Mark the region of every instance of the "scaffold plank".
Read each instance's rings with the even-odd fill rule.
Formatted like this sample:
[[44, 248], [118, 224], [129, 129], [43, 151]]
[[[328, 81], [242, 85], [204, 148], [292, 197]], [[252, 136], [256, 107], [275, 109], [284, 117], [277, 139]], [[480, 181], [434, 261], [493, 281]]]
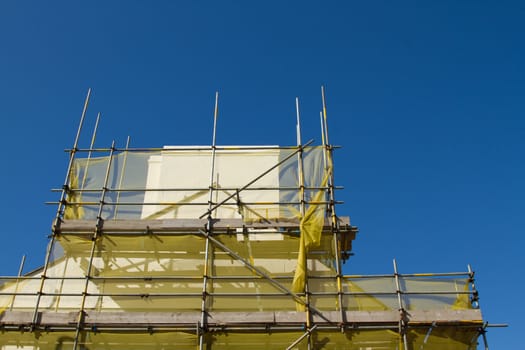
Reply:
[[[93, 312], [87, 311], [83, 320], [85, 326], [141, 327], [148, 326], [174, 326], [193, 325], [198, 323], [200, 319], [200, 312]], [[208, 325], [213, 326], [245, 324], [248, 328], [253, 324], [280, 325], [297, 325], [304, 324], [306, 320], [304, 312], [284, 311], [266, 312], [210, 312], [208, 318]], [[483, 322], [480, 310], [476, 309], [468, 310], [415, 310], [408, 313], [409, 319], [409, 324], [418, 325], [428, 324], [467, 325], [478, 325]], [[399, 317], [399, 311], [346, 311], [344, 325], [397, 324]], [[39, 312], [37, 324], [42, 327], [59, 327], [74, 326], [78, 318], [78, 312]], [[30, 324], [32, 320], [32, 312], [18, 311], [5, 311], [0, 317], [0, 326], [22, 326]], [[314, 316], [313, 323], [318, 324], [339, 323], [339, 312], [333, 311], [323, 312], [323, 317]]]
[[[128, 220], [106, 220], [100, 228], [108, 232], [155, 232], [172, 231], [194, 229], [202, 229], [207, 223], [207, 219], [173, 219], [151, 220]], [[300, 222], [296, 219], [287, 219], [252, 221], [247, 222], [240, 219], [213, 219], [213, 226], [214, 230], [225, 230], [241, 228], [247, 228], [258, 229], [267, 228], [298, 229]], [[59, 233], [91, 232], [96, 224], [96, 220], [63, 220], [59, 229]], [[349, 217], [338, 217], [338, 219], [343, 231], [350, 231], [344, 228], [350, 225], [350, 221]], [[326, 218], [324, 225], [326, 229], [330, 228], [332, 224], [330, 218]]]

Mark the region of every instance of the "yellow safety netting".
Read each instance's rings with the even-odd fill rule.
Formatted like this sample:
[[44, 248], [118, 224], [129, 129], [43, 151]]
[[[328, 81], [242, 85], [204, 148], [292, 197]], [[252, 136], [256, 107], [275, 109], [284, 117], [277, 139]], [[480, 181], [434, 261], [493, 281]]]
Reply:
[[[124, 152], [108, 157], [76, 158], [71, 171], [69, 187], [73, 190], [69, 193], [65, 212], [67, 219], [96, 219], [102, 194], [102, 189], [106, 187], [102, 216], [105, 220], [187, 218], [197, 218], [208, 211], [208, 206], [212, 153], [208, 150], [179, 150], [167, 147], [164, 151], [146, 152]], [[241, 218], [247, 221], [271, 219], [298, 219], [300, 210], [298, 158], [293, 156], [295, 149], [233, 149], [216, 151], [213, 179], [212, 201], [217, 204], [230, 197], [228, 201], [213, 211], [213, 218]], [[307, 147], [302, 154], [305, 192], [306, 200], [312, 199], [322, 185], [324, 171], [323, 160], [324, 149], [320, 147]], [[249, 186], [244, 186], [265, 172], [267, 173]], [[275, 166], [272, 171], [266, 171]]]
[[[163, 236], [150, 235], [132, 236], [102, 236], [93, 242], [90, 235], [83, 236], [66, 235], [58, 237], [51, 255], [57, 256], [49, 266], [38, 311], [65, 314], [78, 312], [87, 282], [87, 294], [84, 305], [87, 313], [126, 312], [131, 316], [135, 312], [184, 312], [200, 314], [202, 305], [202, 289], [204, 281], [205, 249], [205, 237], [193, 235]], [[210, 312], [237, 312], [296, 311], [296, 300], [278, 290], [271, 281], [256, 274], [239, 261], [212, 244], [209, 257], [212, 268], [208, 273], [206, 309]], [[249, 233], [215, 235], [216, 239], [285, 287], [291, 290], [299, 251], [299, 236], [283, 234], [279, 241], [251, 241]], [[471, 307], [461, 301], [469, 296], [461, 293], [469, 290], [468, 278], [400, 277], [400, 283], [404, 291], [403, 302], [407, 310], [451, 310]], [[169, 347], [180, 349], [195, 349], [199, 340], [196, 333], [176, 331], [147, 334], [138, 332], [124, 334], [94, 331], [82, 333], [80, 343], [86, 349], [161, 349]], [[396, 311], [399, 307], [394, 276], [386, 277], [343, 277], [343, 308], [348, 311]], [[319, 246], [307, 254], [306, 263], [311, 305], [322, 311], [335, 311], [339, 307], [337, 296], [338, 288], [334, 268], [322, 263], [322, 254], [329, 260], [333, 243], [331, 235], [321, 235]], [[402, 339], [397, 332], [386, 330], [316, 331], [311, 335], [314, 348], [333, 349], [400, 349]], [[209, 349], [284, 349], [304, 333], [296, 332], [245, 330], [241, 332], [224, 331], [207, 334], [204, 339]], [[408, 330], [408, 340], [414, 349], [474, 349], [478, 331], [474, 328], [439, 327]], [[52, 332], [25, 333], [4, 330], [0, 335], [0, 349], [50, 349], [71, 348], [75, 332]], [[3, 283], [1, 288], [0, 307], [4, 310], [33, 312], [41, 280], [38, 272], [19, 283]], [[86, 280], [85, 275], [92, 260], [91, 278]], [[304, 340], [295, 348], [307, 349]]]
[[[322, 202], [325, 198], [325, 190], [319, 190], [312, 199], [313, 204], [310, 204], [300, 222], [300, 233], [299, 252], [297, 260], [297, 264], [292, 285], [292, 291], [296, 293], [302, 293], [305, 289], [307, 265], [307, 252], [312, 247], [317, 247], [320, 245], [323, 228], [325, 220], [326, 206], [325, 204], [316, 204], [316, 202]], [[325, 174], [321, 183], [321, 187], [326, 187], [328, 184], [330, 173], [329, 169]]]
[[[84, 208], [79, 204], [70, 204], [66, 206], [64, 212], [64, 219], [80, 219], [84, 217]], [[71, 189], [79, 189], [82, 187], [79, 181], [78, 170], [76, 164], [73, 164], [70, 172], [69, 187]], [[81, 192], [72, 191], [68, 193], [65, 200], [69, 203], [80, 203], [82, 200]]]
[[[195, 332], [169, 331], [162, 331], [147, 333], [98, 332], [94, 331], [84, 331], [80, 333], [79, 344], [83, 349], [112, 350], [146, 349], [151, 350], [176, 349], [198, 349], [199, 339]], [[402, 339], [396, 331], [386, 330], [355, 330], [342, 332], [338, 331], [317, 331], [312, 334], [311, 341], [314, 349], [339, 350], [370, 350], [403, 349]], [[265, 333], [255, 332], [228, 332], [224, 331], [205, 335], [206, 349], [223, 350], [240, 349], [266, 350], [285, 349], [297, 339], [302, 336], [304, 332], [274, 331]], [[423, 328], [409, 331], [407, 336], [410, 349], [439, 350], [473, 350], [477, 348], [477, 330], [469, 328], [438, 328]], [[75, 332], [41, 332], [35, 333], [7, 332], [0, 333], [0, 350], [27, 350], [31, 349], [46, 350], [71, 349], [74, 342]], [[298, 344], [293, 349], [307, 349], [307, 339]]]
[[[179, 312], [202, 313], [203, 287], [206, 292], [205, 308], [207, 312], [238, 312], [297, 311], [298, 302], [287, 291], [303, 296], [307, 279], [310, 305], [321, 311], [394, 311], [399, 309], [395, 277], [344, 277], [339, 285], [334, 266], [334, 243], [332, 233], [323, 231], [326, 208], [326, 191], [331, 168], [325, 169], [322, 147], [310, 147], [303, 152], [306, 213], [300, 217], [299, 164], [292, 150], [218, 151], [213, 179], [212, 202], [217, 203], [230, 199], [211, 214], [215, 218], [240, 218], [246, 222], [282, 219], [300, 219], [300, 231], [265, 230], [242, 230], [212, 236], [229, 250], [212, 243], [206, 257], [206, 238], [196, 233], [165, 235], [100, 235], [94, 241], [92, 233], [83, 235], [62, 233], [56, 237], [45, 279], [40, 278], [41, 271], [36, 271], [20, 280], [0, 281], [0, 314], [7, 310], [32, 312], [38, 302], [39, 311], [65, 314], [78, 311], [81, 304], [86, 312]], [[95, 219], [99, 210], [102, 190], [106, 188], [102, 213], [103, 220], [196, 218], [208, 211], [211, 151], [167, 149], [159, 152], [130, 152], [108, 157], [75, 160], [72, 166], [64, 220]], [[468, 278], [400, 277], [403, 307], [407, 310], [454, 310], [470, 308]], [[80, 345], [86, 349], [195, 349], [199, 341], [196, 332], [171, 331], [148, 333], [83, 332], [79, 335]], [[334, 349], [400, 349], [401, 338], [397, 332], [386, 329], [341, 331], [316, 330], [311, 337], [313, 348]], [[224, 331], [206, 334], [205, 341], [209, 349], [284, 349], [303, 335], [303, 331], [267, 331], [244, 330], [240, 332]], [[413, 349], [474, 349], [477, 333], [474, 328], [412, 328], [406, 336]], [[71, 348], [75, 334], [71, 332], [52, 332], [24, 333], [2, 330], [0, 334], [0, 349], [52, 349]], [[280, 161], [279, 166], [242, 191], [246, 184]], [[307, 349], [304, 340], [295, 348]], [[338, 297], [339, 293], [343, 293], [341, 306]], [[205, 274], [205, 264], [210, 267]]]
[[[103, 312], [160, 310], [165, 311], [197, 311], [201, 309], [205, 262], [205, 237], [193, 235], [159, 236], [102, 236], [93, 242], [90, 236], [58, 236], [54, 249], [59, 257], [52, 261], [47, 271], [39, 307], [43, 310], [59, 312], [76, 311], [81, 303], [86, 282], [89, 294], [86, 298], [85, 309]], [[247, 234], [217, 234], [215, 238], [244, 260], [263, 272], [265, 276], [256, 273], [239, 260], [212, 243], [208, 258], [209, 269], [206, 287], [209, 294], [207, 308], [211, 311], [296, 311], [296, 300], [285, 293], [282, 288], [292, 290], [299, 250], [299, 236], [281, 234], [279, 241], [255, 241]], [[403, 306], [408, 310], [470, 309], [468, 276], [441, 278], [400, 276], [400, 283], [404, 292], [402, 296]], [[386, 277], [344, 277], [342, 281], [343, 307], [349, 311], [368, 311], [397, 310], [399, 307], [394, 276]], [[306, 264], [311, 305], [320, 310], [332, 311], [339, 308], [337, 295], [339, 291], [335, 269], [323, 261], [331, 261], [332, 235], [322, 235], [319, 246], [308, 254]], [[30, 310], [34, 308], [41, 281], [38, 271], [18, 283], [14, 280], [0, 286], [0, 309]], [[91, 279], [85, 278], [91, 262]], [[277, 284], [265, 277], [270, 276]]]

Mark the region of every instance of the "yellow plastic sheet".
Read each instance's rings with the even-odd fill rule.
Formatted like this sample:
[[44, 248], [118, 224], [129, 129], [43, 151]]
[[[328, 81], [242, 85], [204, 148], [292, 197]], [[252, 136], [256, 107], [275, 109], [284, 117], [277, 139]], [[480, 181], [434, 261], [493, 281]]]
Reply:
[[[71, 204], [66, 207], [67, 219], [96, 219], [102, 189], [106, 187], [102, 219], [144, 219], [195, 218], [207, 212], [210, 180], [209, 171], [211, 164], [211, 151], [191, 151], [168, 148], [162, 151], [118, 153], [113, 155], [106, 184], [106, 174], [110, 160], [108, 156], [75, 159], [71, 173], [69, 187], [73, 189], [79, 189], [85, 192], [71, 192], [67, 198], [69, 202], [82, 204]], [[296, 218], [299, 212], [298, 165], [297, 156], [286, 160], [295, 150], [285, 149], [249, 150], [224, 150], [217, 152], [212, 201], [217, 203], [235, 193], [236, 189], [241, 189], [250, 181], [281, 161], [285, 161], [235, 196], [228, 202], [216, 209], [212, 216], [219, 218], [241, 218], [245, 220], [284, 219]], [[305, 193], [308, 198], [313, 197], [316, 191], [312, 189], [320, 186], [323, 178], [323, 147], [306, 147], [303, 152]], [[261, 191], [255, 189], [259, 187], [267, 188]], [[243, 168], [242, 173], [237, 170]]]
[[[307, 253], [310, 248], [319, 246], [321, 239], [322, 232], [324, 224], [326, 208], [326, 204], [310, 204], [304, 216], [300, 222], [300, 234], [299, 253], [294, 278], [292, 285], [292, 291], [296, 293], [304, 292], [306, 280], [307, 262]], [[312, 202], [320, 202], [324, 200], [325, 194], [325, 190], [319, 190], [312, 199]], [[330, 175], [330, 169], [325, 174], [321, 183], [321, 187], [326, 187], [328, 183], [328, 179]]]
[[[64, 217], [66, 219], [82, 219], [84, 216], [84, 208], [79, 204], [69, 204], [65, 206]], [[70, 174], [70, 182], [69, 187], [73, 190], [77, 190], [80, 188], [79, 183], [79, 173], [76, 164], [74, 163], [71, 169]], [[82, 200], [81, 192], [75, 191], [68, 193], [66, 199], [67, 203], [80, 203]]]
[[[193, 350], [198, 349], [199, 339], [196, 332], [168, 331], [130, 333], [86, 331], [81, 331], [79, 338], [79, 344], [83, 349], [96, 350], [121, 350], [138, 349], [145, 350], [184, 349]], [[314, 331], [311, 337], [311, 342], [314, 349], [333, 350], [398, 350], [404, 347], [401, 336], [393, 330], [384, 330], [349, 330], [342, 333], [338, 330], [326, 331]], [[206, 334], [204, 340], [206, 349], [215, 350], [247, 349], [254, 350], [280, 350], [285, 349], [301, 336], [304, 332], [274, 331], [268, 332], [255, 332], [251, 331], [239, 332], [217, 332]], [[438, 327], [433, 329], [427, 328], [409, 330], [407, 336], [409, 349], [438, 350], [472, 350], [477, 348], [476, 343], [478, 334], [476, 328], [464, 328]], [[0, 335], [0, 350], [49, 350], [72, 349], [76, 332], [72, 331], [24, 333], [17, 331], [3, 331]], [[303, 350], [308, 349], [306, 336], [294, 349]]]

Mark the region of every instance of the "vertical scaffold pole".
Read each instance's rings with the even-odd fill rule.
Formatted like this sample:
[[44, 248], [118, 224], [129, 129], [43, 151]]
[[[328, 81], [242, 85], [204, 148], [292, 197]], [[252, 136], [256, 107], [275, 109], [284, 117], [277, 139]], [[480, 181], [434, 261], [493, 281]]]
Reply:
[[481, 329], [480, 327], [480, 332], [483, 340], [484, 348], [485, 350], [489, 350], [489, 347], [486, 334], [486, 328], [487, 324], [485, 324]]
[[34, 330], [38, 317], [39, 306], [43, 292], [44, 285], [47, 277], [47, 272], [58, 233], [65, 208], [67, 194], [70, 193], [69, 186], [70, 175], [76, 153], [78, 149], [78, 145], [81, 132], [89, 103], [91, 93], [91, 89], [89, 87], [85, 100], [79, 124], [72, 148], [69, 155], [69, 160], [64, 182], [63, 184], [60, 198], [52, 228], [52, 233], [50, 242], [47, 247], [44, 264], [42, 271], [40, 285], [37, 293], [37, 297], [31, 323], [31, 330]]
[[[18, 278], [16, 281], [14, 293], [12, 296], [10, 305], [10, 309], [12, 312], [14, 305], [16, 296], [18, 292], [18, 289], [20, 281]], [[16, 276], [21, 277], [23, 273], [24, 264], [25, 266], [26, 255], [23, 255], [21, 261], [19, 268], [18, 275]]]
[[[303, 159], [303, 151], [301, 131], [300, 111], [299, 104], [299, 99], [300, 98], [296, 97], [296, 116], [297, 120], [296, 129], [297, 136], [298, 158], [298, 174], [300, 203], [300, 208], [301, 218], [303, 217], [306, 211], [305, 192], [305, 181]], [[306, 309], [305, 307], [306, 315], [306, 322], [308, 334], [307, 339], [308, 343], [308, 349], [311, 350], [311, 320], [312, 322], [310, 307], [310, 301], [308, 281], [307, 264], [307, 257], [304, 258], [306, 259], [305, 266], [305, 287]]]
[[100, 112], [97, 115], [97, 116], [92, 136], [90, 145], [90, 149], [89, 149], [84, 172], [81, 187], [80, 185], [80, 190], [84, 190], [84, 187], [87, 180], [87, 178], [89, 167], [90, 161], [92, 156], [98, 128], [99, 123], [101, 115]]
[[113, 141], [111, 147], [106, 170], [103, 187], [102, 186], [96, 221], [96, 224], [92, 239], [90, 254], [87, 268], [84, 287], [82, 293], [82, 297], [77, 320], [76, 331], [73, 348], [75, 350], [78, 348], [79, 338], [82, 327], [82, 323], [84, 322], [86, 298], [87, 298], [89, 286], [91, 278], [91, 271], [93, 267], [93, 262], [98, 239], [102, 236], [102, 228], [104, 219], [102, 218], [105, 201], [105, 197], [107, 193], [109, 179], [115, 147], [115, 141]]
[[[89, 170], [90, 162], [91, 158], [93, 154], [94, 145], [96, 140], [97, 132], [101, 115], [100, 111], [97, 115], [92, 135], [84, 172], [81, 184], [77, 190], [78, 190], [80, 194], [78, 197], [79, 198], [78, 202], [81, 202], [80, 198], [85, 188], [86, 183]], [[61, 279], [60, 283], [59, 294], [57, 297], [57, 300], [55, 310], [59, 310], [58, 309], [61, 299], [62, 291], [63, 291], [64, 279]], [[69, 259], [66, 259], [64, 264], [63, 277], [67, 270]]]
[[335, 205], [334, 182], [334, 169], [332, 147], [329, 142], [325, 90], [324, 86], [321, 86], [322, 108], [322, 124], [323, 144], [325, 155], [325, 171], [329, 171], [328, 187], [329, 199], [329, 209], [331, 217], [331, 228], [333, 235], [335, 262], [337, 278], [338, 300], [340, 311], [340, 317], [341, 327], [344, 327], [346, 316], [344, 304], [344, 297], [342, 277], [342, 268], [340, 256], [341, 250], [339, 227], [336, 214]]
[[213, 263], [210, 259], [210, 244], [209, 235], [211, 235], [213, 230], [213, 221], [212, 214], [214, 185], [215, 162], [216, 154], [216, 134], [218, 111], [218, 105], [219, 93], [217, 90], [215, 97], [214, 119], [211, 151], [212, 149], [211, 161], [210, 181], [208, 203], [208, 212], [206, 228], [205, 252], [204, 263], [202, 295], [201, 313], [200, 326], [198, 330], [199, 332], [199, 349], [204, 350], [204, 345], [207, 320], [207, 297], [208, 295], [207, 288], [210, 271], [210, 265]]
[[[470, 298], [470, 302], [472, 307], [477, 309], [478, 307], [479, 309], [479, 298], [475, 283], [475, 273], [472, 268], [470, 264], [467, 264], [468, 275], [469, 277], [468, 282], [466, 282], [470, 284], [470, 289], [472, 290], [472, 294]], [[484, 326], [479, 328], [479, 332], [478, 336], [481, 335], [482, 337], [484, 348], [485, 350], [489, 350], [489, 347], [486, 334], [486, 325], [487, 327], [486, 323]]]
[[124, 176], [127, 163], [128, 151], [130, 143], [130, 136], [128, 136], [126, 142], [126, 144], [124, 154], [123, 158], [124, 157], [120, 175], [117, 191], [116, 201], [115, 205], [114, 218], [112, 219], [116, 220], [117, 218], [118, 213], [119, 203]]
[[475, 273], [472, 269], [471, 265], [469, 263], [467, 266], [468, 270], [468, 274], [469, 278], [468, 283], [470, 283], [470, 287], [472, 291], [471, 299], [470, 302], [472, 307], [477, 309], [478, 307], [479, 309], [479, 297], [477, 289], [475, 283]]
[[[97, 133], [101, 115], [98, 111], [97, 115], [92, 135], [89, 149], [83, 176], [81, 185], [78, 190], [81, 191], [79, 197], [80, 199], [85, 187], [89, 170], [90, 162], [94, 152], [93, 149], [94, 149]], [[63, 289], [64, 279], [61, 279], [60, 291], [57, 297], [56, 310], [58, 310], [59, 305], [61, 298], [62, 291]], [[63, 276], [64, 276], [69, 262], [69, 258], [65, 260]], [[82, 200], [77, 200], [80, 202]]]
[[326, 149], [326, 144], [324, 130], [324, 126], [323, 111], [320, 111], [320, 121], [321, 133], [321, 137], [323, 149], [323, 164], [325, 169], [327, 168]]
[[401, 295], [402, 295], [401, 283], [400, 282], [397, 264], [397, 262], [394, 258], [393, 262], [394, 272], [394, 276], [396, 287], [396, 293], [398, 301], [399, 312], [400, 316], [399, 325], [399, 333], [403, 340], [404, 348], [406, 350], [408, 350], [407, 334], [406, 323], [406, 313]]

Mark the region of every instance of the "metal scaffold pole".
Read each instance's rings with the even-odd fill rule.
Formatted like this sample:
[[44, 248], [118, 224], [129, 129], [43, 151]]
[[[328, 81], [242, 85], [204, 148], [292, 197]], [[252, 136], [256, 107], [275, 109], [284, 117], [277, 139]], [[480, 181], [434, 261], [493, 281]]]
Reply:
[[219, 92], [216, 92], [215, 99], [214, 118], [213, 127], [211, 156], [210, 177], [208, 204], [208, 212], [206, 228], [205, 251], [203, 274], [202, 299], [200, 326], [198, 327], [199, 339], [199, 349], [204, 350], [205, 336], [207, 325], [207, 313], [208, 291], [208, 281], [211, 270], [212, 261], [210, 258], [210, 251], [212, 248], [210, 245], [210, 237], [213, 233], [213, 222], [212, 213], [214, 188], [219, 185], [214, 186], [216, 151], [216, 135], [218, 112]]
[[50, 261], [52, 256], [56, 239], [57, 233], [60, 227], [67, 201], [67, 196], [69, 193], [70, 188], [69, 183], [75, 155], [78, 149], [78, 145], [81, 133], [88, 107], [91, 94], [91, 90], [89, 88], [85, 99], [79, 124], [72, 148], [70, 151], [69, 160], [58, 206], [52, 228], [52, 232], [51, 239], [46, 252], [44, 265], [42, 271], [40, 285], [37, 294], [37, 296], [31, 324], [31, 330], [33, 330], [37, 322], [39, 307], [42, 296]]
[[[296, 97], [296, 114], [297, 122], [296, 126], [297, 140], [297, 146], [299, 150], [298, 155], [298, 176], [299, 186], [300, 208], [301, 218], [303, 218], [305, 214], [306, 210], [305, 197], [305, 180], [304, 173], [303, 154], [304, 150], [302, 145], [301, 128], [300, 112], [299, 103], [299, 99], [300, 98]], [[308, 270], [309, 269], [305, 268], [305, 295], [306, 305], [305, 310], [306, 314], [307, 342], [308, 349], [311, 349], [311, 345], [312, 319], [310, 309], [310, 297], [308, 279]], [[305, 256], [306, 261], [304, 266], [307, 267], [307, 257]]]
[[100, 112], [97, 115], [97, 116], [92, 136], [87, 158], [84, 172], [81, 185], [78, 190], [84, 190], [85, 184], [86, 184], [89, 167], [93, 152], [94, 146], [96, 139], [98, 127], [101, 115]]
[[342, 276], [341, 251], [341, 243], [340, 232], [336, 214], [335, 206], [334, 179], [333, 148], [329, 142], [326, 100], [324, 86], [321, 86], [322, 108], [322, 120], [321, 127], [323, 138], [323, 145], [325, 152], [325, 171], [329, 171], [328, 186], [329, 203], [328, 207], [331, 218], [331, 228], [333, 235], [334, 252], [337, 281], [338, 299], [341, 321], [341, 325], [345, 324], [346, 320], [344, 301], [344, 296]]
[[26, 255], [23, 255], [21, 261], [17, 277], [20, 277], [16, 279], [14, 294], [12, 296], [10, 304], [10, 310], [13, 310], [14, 305], [15, 301], [16, 295], [18, 291], [20, 280], [20, 278], [22, 275], [23, 270], [26, 258]]
[[398, 270], [397, 262], [394, 258], [393, 262], [394, 272], [394, 276], [396, 288], [396, 292], [398, 304], [399, 318], [399, 326], [398, 331], [403, 341], [404, 350], [408, 350], [407, 329], [406, 309], [405, 309], [402, 297], [403, 291], [401, 288], [400, 276]]
[[94, 259], [98, 241], [102, 236], [102, 229], [104, 220], [103, 215], [106, 194], [108, 190], [108, 186], [115, 146], [115, 141], [112, 141], [111, 150], [108, 159], [104, 181], [101, 193], [95, 227], [91, 240], [92, 240], [87, 270], [85, 276], [85, 280], [80, 307], [79, 309], [77, 321], [76, 330], [74, 341], [73, 350], [77, 350], [79, 343], [80, 334], [82, 329], [85, 315], [86, 300], [88, 295]]
[[125, 173], [126, 169], [128, 155], [128, 151], [130, 143], [130, 136], [128, 136], [126, 142], [126, 147], [124, 152], [124, 156], [120, 177], [117, 190], [116, 204], [115, 205], [114, 215], [113, 220], [117, 220], [119, 206], [119, 202], [122, 191], [122, 187]]

